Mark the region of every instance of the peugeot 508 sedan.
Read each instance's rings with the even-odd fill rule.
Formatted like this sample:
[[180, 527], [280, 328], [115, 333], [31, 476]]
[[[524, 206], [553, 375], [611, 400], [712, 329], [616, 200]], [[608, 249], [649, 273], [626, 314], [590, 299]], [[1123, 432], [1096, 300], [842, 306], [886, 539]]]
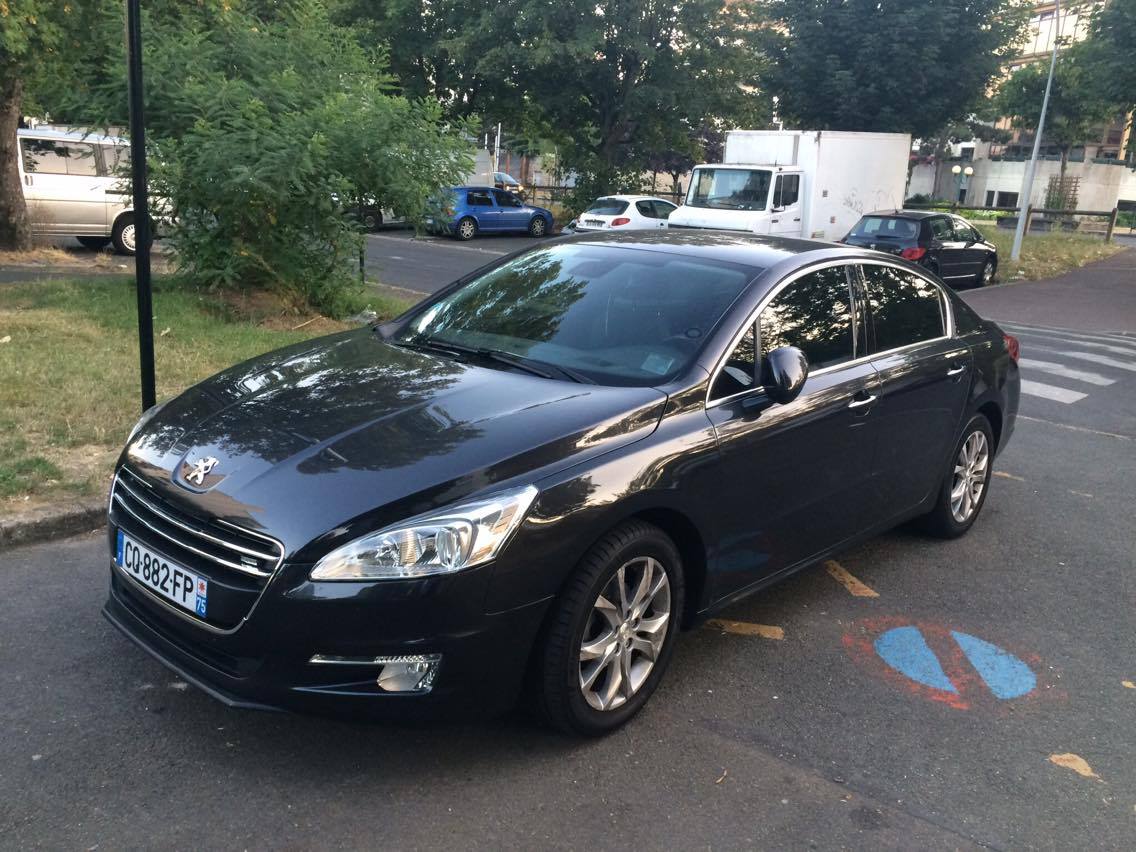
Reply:
[[144, 414], [117, 464], [109, 505], [110, 592], [105, 614], [125, 634], [184, 678], [229, 705], [382, 715], [508, 707], [525, 685], [551, 724], [583, 735], [607, 732], [635, 715], [658, 685], [682, 628], [858, 540], [913, 518], [939, 536], [960, 536], [974, 523], [988, 494], [992, 459], [1011, 436], [1018, 402], [1017, 343], [918, 267], [887, 254], [812, 242], [709, 232], [573, 236], [510, 256], [441, 290], [394, 321], [295, 345], [225, 371]]

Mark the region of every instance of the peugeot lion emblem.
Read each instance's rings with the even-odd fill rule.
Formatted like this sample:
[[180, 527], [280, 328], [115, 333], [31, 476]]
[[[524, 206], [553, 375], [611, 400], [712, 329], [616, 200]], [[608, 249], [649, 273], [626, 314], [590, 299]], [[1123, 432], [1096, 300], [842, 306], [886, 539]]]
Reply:
[[203, 486], [205, 478], [220, 462], [217, 458], [211, 456], [199, 459], [191, 464], [187, 461], [187, 465], [192, 465], [192, 469], [187, 472], [183, 472], [183, 475], [186, 480], [198, 486]]

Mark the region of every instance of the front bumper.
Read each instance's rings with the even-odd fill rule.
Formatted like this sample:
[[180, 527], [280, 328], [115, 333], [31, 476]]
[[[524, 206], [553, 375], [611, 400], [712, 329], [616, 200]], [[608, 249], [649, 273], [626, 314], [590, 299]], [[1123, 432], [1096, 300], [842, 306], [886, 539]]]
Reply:
[[[176, 674], [231, 707], [378, 718], [442, 718], [503, 711], [515, 703], [529, 659], [530, 651], [549, 602], [545, 600], [506, 612], [489, 614], [482, 611], [489, 565], [452, 577], [366, 583], [313, 583], [307, 580], [308, 566], [282, 566], [247, 619], [229, 633], [210, 632], [158, 604], [152, 594], [111, 563], [110, 595], [103, 613], [114, 626]], [[441, 664], [429, 693], [386, 692], [377, 687], [378, 666], [310, 664], [316, 654], [359, 657], [441, 654]]]

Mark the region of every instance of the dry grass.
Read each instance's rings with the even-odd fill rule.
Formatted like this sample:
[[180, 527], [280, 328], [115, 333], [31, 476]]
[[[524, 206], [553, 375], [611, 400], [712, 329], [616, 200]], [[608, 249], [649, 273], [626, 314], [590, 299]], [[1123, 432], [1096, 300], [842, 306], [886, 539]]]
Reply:
[[1016, 263], [1010, 260], [1010, 256], [1014, 234], [1012, 230], [998, 229], [991, 223], [973, 222], [998, 249], [1000, 264], [998, 279], [1003, 282], [1017, 280], [1034, 280], [1055, 277], [1094, 261], [1103, 259], [1121, 250], [1125, 247], [1115, 243], [1105, 243], [1101, 237], [1074, 233], [1055, 232], [1026, 235], [1023, 240], [1021, 259]]
[[[94, 493], [102, 489], [114, 459], [139, 411], [138, 364], [133, 282], [126, 279], [31, 283], [0, 288], [0, 341], [0, 380], [0, 516], [25, 500]], [[318, 316], [299, 316], [259, 305], [271, 315], [255, 323], [234, 315], [233, 306], [223, 306], [168, 281], [158, 281], [154, 293], [155, 352], [159, 399], [165, 399], [227, 366], [294, 342], [351, 326]], [[388, 317], [408, 306], [403, 301], [379, 297], [375, 309]]]

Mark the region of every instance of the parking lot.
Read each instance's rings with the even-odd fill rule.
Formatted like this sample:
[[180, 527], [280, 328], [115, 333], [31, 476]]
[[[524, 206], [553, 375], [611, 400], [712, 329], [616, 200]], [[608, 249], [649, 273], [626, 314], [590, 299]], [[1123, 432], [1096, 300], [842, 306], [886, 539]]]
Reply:
[[[1015, 287], [976, 296], [1021, 337], [1026, 392], [1015, 436], [999, 460], [985, 513], [968, 536], [945, 544], [897, 529], [730, 609], [720, 620], [682, 636], [669, 675], [640, 718], [607, 739], [579, 742], [551, 734], [520, 712], [498, 720], [439, 726], [370, 725], [229, 710], [176, 678], [117, 634], [99, 615], [107, 580], [106, 541], [98, 534], [0, 553], [0, 666], [5, 682], [0, 749], [0, 821], [7, 846], [107, 848], [153, 844], [200, 848], [254, 845], [321, 848], [390, 845], [412, 848], [530, 846], [917, 848], [1131, 848], [1136, 812], [1130, 730], [1136, 705], [1132, 507], [1136, 480], [1136, 336], [1110, 333], [1085, 313], [1074, 331], [1060, 326], [1061, 296], [1030, 301], [1051, 306], [1047, 324], [1012, 320]], [[1132, 252], [1111, 260], [1116, 287], [1093, 298], [1121, 318]], [[488, 245], [445, 247], [446, 257]]]

